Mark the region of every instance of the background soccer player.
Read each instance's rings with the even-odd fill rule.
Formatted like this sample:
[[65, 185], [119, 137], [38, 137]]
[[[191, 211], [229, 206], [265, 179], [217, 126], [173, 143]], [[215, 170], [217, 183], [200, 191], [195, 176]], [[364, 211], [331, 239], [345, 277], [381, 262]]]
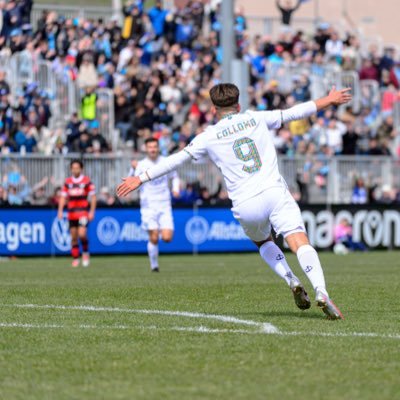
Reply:
[[286, 122], [307, 118], [321, 110], [330, 106], [338, 106], [351, 101], [350, 89], [337, 91], [334, 87], [328, 96], [301, 104], [285, 110], [265, 111], [246, 111], [240, 114], [239, 89], [234, 84], [218, 84], [209, 91], [218, 123], [209, 127], [192, 141], [184, 150], [165, 159], [162, 163], [154, 166], [137, 177], [128, 177], [119, 185], [117, 192], [119, 196], [124, 196], [142, 185], [142, 183], [156, 179], [192, 159], [196, 160], [208, 155], [222, 172], [233, 204], [232, 211], [247, 235], [258, 247], [262, 258], [291, 288], [297, 306], [302, 309], [310, 308], [310, 301], [300, 281], [290, 268], [279, 247], [274, 244], [270, 235], [272, 226], [277, 234], [283, 235], [289, 247], [297, 256], [300, 265], [315, 290], [317, 304], [330, 319], [342, 319], [342, 314], [330, 298], [326, 288], [323, 270], [317, 253], [309, 242], [299, 207], [291, 195], [279, 171], [276, 151], [270, 129], [278, 129]]
[[[82, 265], [87, 268], [90, 263], [90, 259], [88, 246], [87, 229], [89, 222], [93, 220], [95, 215], [96, 203], [95, 187], [88, 176], [83, 175], [83, 163], [79, 160], [72, 160], [70, 166], [72, 176], [66, 178], [62, 190], [58, 210], [58, 218], [63, 219], [63, 209], [67, 203], [69, 225], [71, 238], [71, 254], [73, 258], [72, 267], [79, 267], [80, 250], [79, 240], [82, 246]], [[90, 196], [90, 203], [88, 199]]]
[[[180, 181], [177, 173], [174, 171], [166, 175], [151, 181], [148, 185], [144, 185], [140, 190], [140, 204], [142, 227], [144, 230], [148, 231], [149, 239], [147, 247], [152, 272], [159, 272], [158, 254], [159, 254], [158, 244], [160, 233], [163, 241], [167, 242], [171, 242], [173, 237], [174, 227], [171, 204], [171, 194], [169, 186], [169, 180], [172, 179], [172, 192], [175, 197], [179, 197]], [[136, 169], [131, 169], [130, 175], [141, 175], [148, 169], [159, 164], [165, 158], [159, 155], [159, 144], [157, 139], [150, 138], [145, 141], [146, 157], [137, 163]]]

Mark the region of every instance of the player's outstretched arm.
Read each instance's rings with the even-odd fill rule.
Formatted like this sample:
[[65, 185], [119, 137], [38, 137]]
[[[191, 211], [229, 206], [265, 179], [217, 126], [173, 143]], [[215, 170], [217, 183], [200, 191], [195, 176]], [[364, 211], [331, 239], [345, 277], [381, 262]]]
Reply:
[[334, 86], [332, 88], [328, 95], [314, 101], [310, 101], [296, 105], [288, 109], [283, 110], [267, 111], [266, 114], [266, 120], [269, 128], [275, 129], [280, 127], [285, 123], [310, 117], [319, 111], [332, 106], [338, 106], [349, 102], [353, 99], [350, 93], [350, 88], [343, 89], [338, 91]]
[[191, 155], [184, 150], [183, 150], [175, 154], [171, 155], [138, 176], [130, 176], [122, 179], [123, 181], [117, 188], [117, 195], [120, 197], [125, 197], [131, 192], [137, 189], [144, 183], [148, 181], [156, 179], [176, 169], [176, 168], [192, 159]]
[[326, 108], [332, 106], [339, 106], [347, 103], [352, 100], [352, 96], [350, 92], [352, 88], [347, 88], [340, 90], [336, 90], [334, 85], [328, 95], [315, 101], [316, 106], [318, 111]]

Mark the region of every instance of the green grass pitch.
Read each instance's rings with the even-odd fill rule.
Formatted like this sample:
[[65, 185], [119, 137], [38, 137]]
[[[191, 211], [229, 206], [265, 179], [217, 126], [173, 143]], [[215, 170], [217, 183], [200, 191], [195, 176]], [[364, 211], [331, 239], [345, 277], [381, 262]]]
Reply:
[[[304, 313], [295, 307], [290, 291], [263, 263], [257, 254], [184, 256], [161, 256], [161, 274], [150, 274], [146, 257], [93, 257], [91, 268], [71, 270], [68, 259], [23, 259], [0, 264], [0, 399], [114, 399], [319, 399], [369, 399], [392, 400], [399, 397], [400, 389], [400, 252], [374, 252], [339, 257], [326, 253], [321, 255], [330, 294], [346, 316], [346, 321], [327, 321], [315, 306]], [[261, 332], [267, 322], [275, 326], [280, 333], [270, 334]], [[304, 277], [292, 255], [289, 260], [300, 277]], [[311, 293], [310, 284], [304, 279], [305, 284]]]

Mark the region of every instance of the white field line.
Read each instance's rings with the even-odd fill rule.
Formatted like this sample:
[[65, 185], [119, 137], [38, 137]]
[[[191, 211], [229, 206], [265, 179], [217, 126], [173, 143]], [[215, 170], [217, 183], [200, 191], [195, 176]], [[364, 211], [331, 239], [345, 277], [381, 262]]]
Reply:
[[165, 331], [192, 332], [196, 333], [211, 334], [221, 333], [236, 334], [265, 335], [290, 336], [306, 336], [329, 337], [359, 337], [368, 338], [391, 339], [400, 339], [400, 335], [392, 334], [386, 334], [355, 332], [343, 333], [345, 332], [333, 332], [329, 333], [321, 332], [298, 332], [294, 331], [290, 332], [264, 332], [260, 330], [253, 331], [242, 329], [215, 329], [202, 326], [190, 327], [181, 327], [177, 326], [171, 327], [161, 327], [152, 325], [148, 326], [109, 325], [88, 325], [84, 324], [76, 325], [48, 324], [36, 324], [12, 322], [10, 323], [0, 323], [0, 328], [40, 329], [99, 329], [122, 330], [142, 330]]
[[384, 334], [369, 332], [312, 332], [290, 331], [283, 332], [270, 323], [266, 323], [249, 320], [244, 320], [229, 316], [188, 312], [159, 310], [140, 310], [106, 307], [84, 306], [46, 305], [22, 304], [7, 305], [2, 304], [0, 306], [5, 307], [41, 309], [72, 310], [103, 312], [112, 312], [165, 315], [172, 316], [178, 316], [190, 318], [209, 319], [241, 325], [257, 327], [257, 330], [235, 329], [216, 329], [203, 326], [187, 327], [181, 327], [177, 326], [173, 327], [145, 326], [111, 325], [73, 325], [51, 324], [8, 323], [0, 323], [0, 328], [44, 329], [63, 329], [67, 328], [84, 329], [108, 329], [131, 330], [143, 330], [174, 331], [204, 333], [226, 333], [249, 334], [270, 334], [282, 336], [307, 336], [330, 337], [357, 337], [372, 338], [393, 339], [400, 340], [400, 334]]
[[144, 330], [167, 331], [192, 332], [201, 333], [229, 333], [252, 334], [267, 334], [266, 332], [235, 329], [215, 329], [202, 326], [192, 327], [182, 327], [178, 326], [170, 327], [160, 327], [152, 325], [146, 326], [137, 325], [139, 326], [115, 325], [89, 325], [85, 324], [75, 325], [49, 324], [40, 324], [22, 323], [13, 322], [9, 323], [0, 323], [0, 328], [10, 328], [33, 329], [100, 329], [123, 330]]
[[100, 307], [80, 305], [81, 306], [50, 305], [20, 304], [16, 304], [12, 305], [0, 305], [3, 306], [21, 308], [44, 309], [67, 310], [89, 311], [96, 312], [107, 312], [130, 313], [140, 314], [157, 315], [177, 316], [179, 317], [203, 319], [209, 319], [233, 324], [251, 326], [257, 327], [261, 331], [265, 333], [278, 333], [279, 329], [270, 323], [264, 322], [260, 322], [249, 320], [239, 319], [235, 317], [222, 315], [209, 314], [190, 312], [161, 310], [131, 309], [108, 307]]

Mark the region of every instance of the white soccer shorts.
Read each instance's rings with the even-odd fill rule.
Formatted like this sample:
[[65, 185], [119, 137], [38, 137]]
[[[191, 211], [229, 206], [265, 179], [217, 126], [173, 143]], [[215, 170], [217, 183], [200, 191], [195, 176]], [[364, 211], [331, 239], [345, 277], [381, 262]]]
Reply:
[[169, 204], [157, 204], [150, 207], [141, 207], [141, 225], [142, 229], [147, 231], [152, 230], [174, 230], [174, 226], [171, 205]]
[[266, 240], [271, 233], [271, 225], [278, 236], [282, 234], [284, 238], [293, 233], [300, 232], [306, 232], [304, 224], [299, 207], [286, 187], [274, 187], [264, 191], [232, 208], [233, 215], [240, 223], [246, 234], [252, 241], [259, 242]]

